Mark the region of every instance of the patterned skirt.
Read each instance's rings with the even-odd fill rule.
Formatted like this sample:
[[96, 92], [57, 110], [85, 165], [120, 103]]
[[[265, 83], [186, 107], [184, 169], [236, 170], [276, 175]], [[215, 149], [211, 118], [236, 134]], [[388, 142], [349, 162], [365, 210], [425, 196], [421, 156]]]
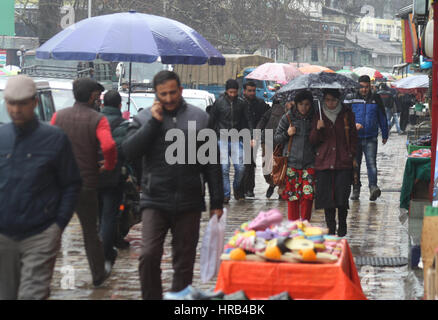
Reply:
[[301, 199], [313, 200], [314, 196], [314, 192], [315, 170], [312, 168], [304, 169], [300, 170], [293, 168], [288, 167], [286, 175], [286, 184], [284, 192], [283, 190], [282, 198], [288, 201], [295, 201]]

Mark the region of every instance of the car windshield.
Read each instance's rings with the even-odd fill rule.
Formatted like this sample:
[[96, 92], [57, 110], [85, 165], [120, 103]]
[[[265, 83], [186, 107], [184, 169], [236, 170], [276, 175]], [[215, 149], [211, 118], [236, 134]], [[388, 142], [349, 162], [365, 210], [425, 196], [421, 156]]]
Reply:
[[73, 106], [75, 102], [74, 96], [72, 90], [56, 89], [52, 89], [52, 95], [54, 100], [55, 108], [56, 110], [60, 110], [69, 107]]
[[207, 102], [206, 99], [200, 98], [190, 98], [184, 97], [184, 99], [187, 103], [195, 106], [200, 108], [201, 109], [205, 111], [207, 106]]
[[3, 91], [0, 91], [0, 124], [2, 123], [6, 123], [10, 122], [10, 118], [7, 111], [5, 102], [3, 98]]
[[[130, 107], [130, 112], [131, 116], [135, 116], [138, 112], [139, 109], [143, 109], [151, 107], [154, 101], [154, 97], [145, 97], [131, 96], [131, 101], [133, 102]], [[128, 110], [127, 101], [128, 101], [128, 97], [122, 97], [122, 112]]]

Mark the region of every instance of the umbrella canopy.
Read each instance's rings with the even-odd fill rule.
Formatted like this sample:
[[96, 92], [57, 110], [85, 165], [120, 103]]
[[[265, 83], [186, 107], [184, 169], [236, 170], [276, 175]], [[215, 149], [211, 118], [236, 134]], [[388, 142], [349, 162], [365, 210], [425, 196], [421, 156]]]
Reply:
[[429, 79], [428, 75], [416, 75], [414, 76], [413, 76], [401, 79], [394, 82], [393, 82], [392, 86], [396, 88], [403, 89], [410, 89], [425, 88], [429, 88]]
[[396, 80], [394, 76], [395, 75], [390, 74], [392, 73], [385, 72], [381, 72], [382, 76], [383, 74], [383, 77], [387, 79], [387, 81], [394, 81]]
[[121, 62], [139, 62], [150, 63], [154, 62], [160, 57], [163, 64], [186, 64], [201, 65], [207, 63], [213, 65], [225, 65], [225, 59], [220, 52], [216, 49], [195, 30], [177, 21], [162, 17], [129, 11], [129, 12], [98, 16], [83, 20], [76, 23], [60, 32], [43, 44], [36, 52], [36, 57], [42, 59], [91, 61], [97, 59]]
[[360, 76], [365, 75], [369, 76], [370, 78], [379, 79], [383, 78], [383, 75], [377, 70], [373, 68], [367, 67], [360, 67], [355, 69], [354, 68], [353, 72]]
[[276, 82], [281, 84], [285, 84], [298, 76], [303, 75], [297, 68], [287, 64], [279, 63], [264, 63], [258, 67], [245, 77], [249, 79], [264, 80], [276, 81]]
[[350, 70], [344, 69], [336, 71], [336, 73], [341, 74], [355, 81], [356, 81], [360, 78], [359, 77], [357, 74]]
[[296, 93], [297, 92], [304, 89], [310, 90], [317, 97], [322, 97], [322, 89], [336, 89], [341, 90], [344, 94], [347, 92], [359, 87], [359, 84], [355, 81], [341, 74], [324, 72], [315, 73], [307, 74], [300, 76], [296, 78], [290, 82], [278, 91], [276, 95], [278, 95], [280, 99], [285, 99], [288, 101], [292, 100]]
[[299, 70], [304, 74], [316, 73], [321, 72], [325, 72], [334, 73], [334, 71], [326, 67], [315, 65], [310, 65], [308, 66], [300, 67]]

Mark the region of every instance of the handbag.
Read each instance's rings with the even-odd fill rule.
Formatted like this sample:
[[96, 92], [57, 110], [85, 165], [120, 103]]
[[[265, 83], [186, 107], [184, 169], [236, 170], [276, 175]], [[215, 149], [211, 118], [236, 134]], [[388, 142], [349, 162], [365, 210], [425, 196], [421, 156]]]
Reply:
[[[273, 184], [280, 187], [284, 186], [286, 177], [288, 158], [291, 150], [292, 142], [292, 135], [289, 139], [287, 152], [285, 156], [282, 155], [283, 145], [277, 145], [274, 150], [272, 160], [272, 166], [271, 179]], [[289, 121], [290, 125], [292, 125], [290, 118], [288, 113], [286, 115]]]

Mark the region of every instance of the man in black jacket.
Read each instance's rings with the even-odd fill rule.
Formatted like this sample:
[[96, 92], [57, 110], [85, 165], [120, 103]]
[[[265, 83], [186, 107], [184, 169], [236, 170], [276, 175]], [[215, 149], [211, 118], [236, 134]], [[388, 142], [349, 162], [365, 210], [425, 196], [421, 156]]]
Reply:
[[0, 296], [0, 300], [31, 299], [45, 299], [49, 297], [49, 289], [57, 254], [61, 245], [61, 235], [72, 216], [81, 185], [80, 173], [73, 154], [72, 147], [68, 138], [60, 129], [38, 121], [34, 111], [38, 104], [35, 82], [26, 76], [18, 76], [9, 79], [4, 92], [7, 110], [13, 122], [0, 126]]
[[251, 134], [253, 129], [248, 108], [243, 99], [238, 96], [238, 92], [239, 86], [237, 80], [229, 79], [226, 83], [225, 88], [226, 92], [217, 99], [210, 110], [210, 126], [215, 129], [219, 142], [221, 157], [222, 172], [224, 191], [224, 202], [228, 203], [231, 195], [229, 174], [230, 168], [230, 157], [234, 167], [234, 179], [233, 186], [234, 196], [236, 200], [244, 199], [241, 189], [241, 182], [243, 177], [244, 165], [244, 151], [242, 138], [235, 142], [229, 137], [223, 142], [221, 138], [221, 130], [228, 132], [232, 129], [239, 131], [243, 129], [249, 129]]
[[[169, 228], [172, 233], [173, 258], [174, 274], [171, 291], [179, 292], [191, 284], [198, 240], [201, 214], [206, 208], [204, 200], [204, 181], [208, 183], [210, 196], [210, 215], [222, 216], [223, 202], [221, 167], [216, 163], [201, 164], [197, 158], [194, 164], [180, 163], [170, 164], [168, 151], [175, 143], [187, 151], [188, 136], [194, 133], [190, 126], [196, 123], [196, 131], [208, 128], [208, 114], [200, 109], [186, 103], [182, 97], [182, 89], [178, 75], [169, 71], [161, 71], [154, 78], [153, 83], [157, 98], [152, 107], [141, 111], [134, 119], [128, 132], [128, 139], [121, 145], [128, 160], [143, 159], [140, 207], [142, 208], [142, 248], [139, 269], [143, 299], [162, 299], [162, 287], [160, 275], [160, 267], [164, 241]], [[184, 138], [175, 142], [169, 141], [168, 134], [176, 131], [182, 134]], [[191, 156], [186, 152], [185, 156]]]
[[[269, 109], [269, 107], [263, 99], [256, 97], [256, 85], [253, 81], [249, 81], [244, 84], [243, 98], [247, 105], [252, 128], [255, 128], [260, 120], [263, 116]], [[256, 153], [256, 147], [257, 146], [253, 145], [254, 150], [253, 150], [250, 164], [245, 164], [245, 167], [242, 182], [241, 188], [243, 188], [243, 191], [246, 198], [254, 198], [255, 176], [255, 171], [256, 165], [255, 161]]]

